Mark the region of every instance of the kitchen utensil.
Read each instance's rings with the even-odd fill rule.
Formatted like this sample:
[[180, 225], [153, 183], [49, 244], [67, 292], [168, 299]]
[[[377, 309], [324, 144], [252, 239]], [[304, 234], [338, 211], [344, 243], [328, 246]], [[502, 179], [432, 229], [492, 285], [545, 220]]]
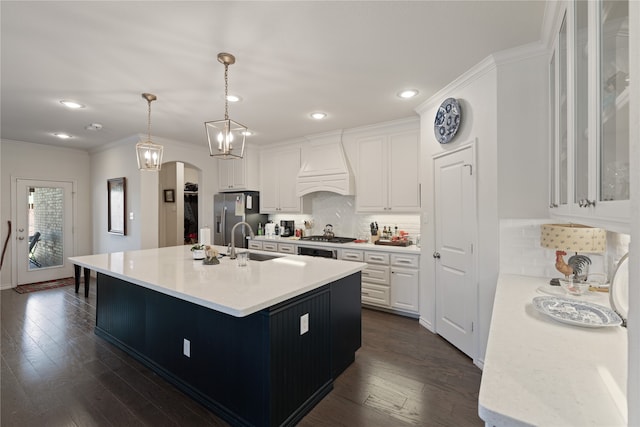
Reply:
[[329, 238], [333, 238], [335, 235], [333, 231], [333, 227], [331, 224], [327, 224], [325, 227], [324, 232], [324, 237]]

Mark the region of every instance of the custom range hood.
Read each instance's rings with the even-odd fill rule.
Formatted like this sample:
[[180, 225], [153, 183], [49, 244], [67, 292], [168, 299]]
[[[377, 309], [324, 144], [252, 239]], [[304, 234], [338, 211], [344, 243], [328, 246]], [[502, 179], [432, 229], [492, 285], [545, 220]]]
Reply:
[[302, 147], [301, 167], [298, 173], [296, 189], [298, 197], [318, 191], [325, 191], [337, 193], [343, 195], [354, 195], [354, 179], [342, 146], [342, 130], [305, 137], [308, 141]]

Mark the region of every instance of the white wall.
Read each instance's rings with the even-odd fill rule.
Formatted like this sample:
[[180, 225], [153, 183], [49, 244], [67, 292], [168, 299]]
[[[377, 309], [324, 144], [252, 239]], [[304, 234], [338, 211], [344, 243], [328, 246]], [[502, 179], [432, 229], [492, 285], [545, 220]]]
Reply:
[[[12, 199], [14, 190], [12, 186], [12, 178], [20, 178], [46, 180], [67, 181], [75, 181], [76, 191], [74, 199], [75, 208], [74, 229], [74, 255], [85, 255], [91, 253], [92, 243], [91, 188], [91, 174], [89, 154], [85, 151], [55, 147], [25, 142], [2, 140], [0, 144], [1, 160], [0, 176], [1, 196], [0, 210], [2, 243], [3, 245], [8, 232], [7, 221], [12, 220], [14, 224]], [[16, 285], [12, 283], [13, 269], [12, 245], [10, 240], [1, 273], [1, 284], [2, 290]], [[12, 238], [16, 235], [14, 228]], [[104, 186], [106, 195], [106, 180]]]
[[[446, 151], [454, 150], [465, 144], [474, 144], [476, 152], [478, 228], [477, 240], [477, 271], [478, 291], [476, 352], [472, 356], [477, 364], [482, 365], [486, 348], [499, 265], [499, 219], [505, 217], [526, 218], [538, 215], [547, 215], [547, 180], [546, 109], [546, 87], [545, 55], [540, 45], [523, 47], [491, 56], [454, 81], [416, 109], [421, 116], [422, 221], [421, 291], [420, 295], [421, 323], [431, 330], [436, 330], [436, 295], [434, 262], [430, 254], [435, 251], [433, 157]], [[453, 142], [445, 145], [438, 144], [433, 133], [433, 122], [440, 102], [449, 97], [457, 98], [461, 105], [462, 124]], [[526, 165], [513, 164], [521, 158]], [[542, 113], [535, 110], [543, 107]]]
[[[154, 172], [143, 172], [138, 170], [135, 154], [135, 146], [139, 137], [134, 136], [108, 145], [101, 150], [91, 153], [94, 218], [93, 234], [94, 238], [94, 253], [100, 253], [158, 247], [159, 206], [163, 203], [159, 174]], [[217, 160], [208, 155], [208, 147], [204, 144], [200, 147], [176, 141], [153, 137], [153, 141], [164, 146], [163, 163], [177, 161], [187, 163], [202, 171], [202, 175], [199, 180], [199, 201], [198, 213], [201, 224], [213, 224], [213, 196], [217, 191], [218, 185]], [[106, 200], [106, 179], [122, 176], [127, 177], [127, 236], [110, 235], [107, 231]], [[182, 197], [182, 193], [176, 189], [176, 197]], [[128, 219], [132, 212], [134, 220]]]

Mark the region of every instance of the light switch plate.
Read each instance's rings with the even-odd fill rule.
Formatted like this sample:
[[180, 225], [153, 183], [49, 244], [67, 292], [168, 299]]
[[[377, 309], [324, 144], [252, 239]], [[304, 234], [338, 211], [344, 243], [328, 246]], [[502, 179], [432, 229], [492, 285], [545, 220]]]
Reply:
[[309, 313], [306, 313], [300, 317], [300, 335], [303, 335], [309, 331]]

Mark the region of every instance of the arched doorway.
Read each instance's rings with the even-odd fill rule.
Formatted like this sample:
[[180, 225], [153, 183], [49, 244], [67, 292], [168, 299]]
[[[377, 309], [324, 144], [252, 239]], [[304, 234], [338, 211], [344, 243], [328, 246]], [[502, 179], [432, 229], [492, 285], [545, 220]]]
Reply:
[[202, 174], [200, 169], [188, 163], [177, 161], [163, 163], [159, 178], [159, 190], [160, 194], [158, 232], [159, 239], [158, 246], [164, 247], [188, 244], [197, 241], [199, 225], [198, 212], [198, 201], [200, 182]]

